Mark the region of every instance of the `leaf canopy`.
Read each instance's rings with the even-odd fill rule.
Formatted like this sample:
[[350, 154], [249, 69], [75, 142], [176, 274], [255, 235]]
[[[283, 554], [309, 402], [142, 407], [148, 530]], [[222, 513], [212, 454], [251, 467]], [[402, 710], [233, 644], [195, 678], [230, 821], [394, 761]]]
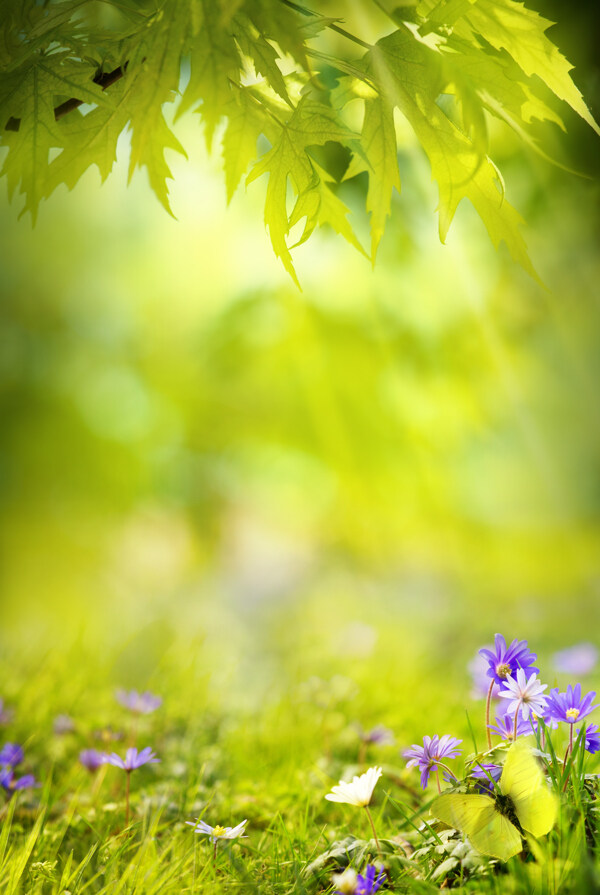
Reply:
[[[479, 214], [495, 247], [504, 241], [514, 259], [535, 277], [520, 227], [522, 218], [505, 197], [503, 180], [490, 154], [489, 119], [496, 118], [508, 125], [526, 145], [548, 158], [540, 137], [539, 123], [564, 128], [556, 100], [566, 103], [600, 135], [597, 124], [570, 75], [571, 66], [545, 33], [551, 23], [516, 0], [419, 0], [409, 7], [369, 0], [327, 3], [328, 16], [288, 0], [104, 0], [51, 0], [41, 6], [33, 0], [0, 0], [0, 144], [9, 197], [19, 192], [34, 221], [41, 201], [63, 182], [70, 190], [89, 166], [96, 165], [103, 179], [112, 171], [119, 135], [128, 128], [131, 135], [130, 177], [136, 168], [145, 167], [155, 194], [169, 212], [167, 149], [186, 153], [175, 133], [177, 118], [190, 110], [200, 113], [208, 146], [220, 135], [228, 201], [246, 175], [247, 185], [267, 174], [264, 218], [274, 251], [297, 283], [289, 241], [292, 227], [304, 220], [303, 243], [319, 225], [329, 225], [362, 252], [349, 210], [339, 196], [341, 181], [367, 175], [365, 210], [370, 217], [372, 262], [392, 211], [392, 196], [401, 189], [398, 161], [397, 116], [404, 117], [427, 156], [439, 191], [439, 233], [443, 242], [461, 200], [468, 199]], [[378, 40], [365, 40], [357, 25], [376, 13], [387, 21]]]

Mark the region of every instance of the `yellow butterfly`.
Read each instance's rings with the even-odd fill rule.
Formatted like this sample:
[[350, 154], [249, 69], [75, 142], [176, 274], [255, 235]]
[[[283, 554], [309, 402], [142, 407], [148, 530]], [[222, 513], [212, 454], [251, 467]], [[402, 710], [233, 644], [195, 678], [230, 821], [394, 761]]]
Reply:
[[454, 793], [443, 794], [436, 798], [430, 809], [433, 816], [466, 834], [474, 848], [480, 852], [505, 861], [522, 851], [522, 835], [509, 817], [516, 818], [522, 829], [537, 838], [548, 833], [554, 825], [557, 815], [557, 798], [548, 788], [544, 775], [529, 746], [522, 740], [517, 740], [508, 751], [500, 780], [500, 794], [492, 799], [486, 795]]

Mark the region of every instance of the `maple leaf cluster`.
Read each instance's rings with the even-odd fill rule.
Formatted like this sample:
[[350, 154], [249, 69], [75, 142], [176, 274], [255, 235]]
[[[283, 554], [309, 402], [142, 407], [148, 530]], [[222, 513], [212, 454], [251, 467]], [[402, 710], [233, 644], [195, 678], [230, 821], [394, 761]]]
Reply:
[[[479, 214], [495, 247], [504, 241], [514, 259], [535, 276], [520, 229], [521, 218], [505, 197], [502, 177], [490, 156], [488, 121], [496, 117], [513, 129], [522, 141], [544, 155], [534, 122], [548, 122], [564, 127], [553, 100], [564, 101], [598, 133], [599, 129], [569, 73], [571, 66], [545, 34], [551, 23], [515, 0], [422, 0], [387, 12], [390, 26], [378, 41], [367, 42], [347, 20], [365, 21], [374, 5], [372, 0], [328, 4], [337, 16], [324, 16], [290, 0], [109, 0], [57, 0], [40, 5], [33, 0], [1, 0], [0, 147], [5, 149], [2, 168], [11, 198], [18, 190], [34, 220], [40, 202], [63, 182], [71, 189], [89, 166], [96, 165], [105, 180], [114, 165], [119, 135], [129, 127], [131, 139], [130, 172], [144, 166], [157, 197], [169, 212], [167, 148], [186, 154], [174, 131], [178, 117], [189, 111], [200, 113], [208, 146], [220, 134], [228, 200], [245, 176], [248, 184], [268, 174], [264, 216], [274, 251], [295, 280], [289, 231], [304, 220], [301, 243], [320, 225], [327, 224], [363, 252], [339, 193], [340, 181], [367, 174], [365, 208], [370, 217], [370, 256], [373, 263], [392, 207], [392, 194], [401, 190], [396, 124], [400, 114], [427, 155], [439, 192], [439, 233], [443, 242], [460, 201], [467, 197]], [[344, 162], [341, 173], [326, 162], [333, 145]]]

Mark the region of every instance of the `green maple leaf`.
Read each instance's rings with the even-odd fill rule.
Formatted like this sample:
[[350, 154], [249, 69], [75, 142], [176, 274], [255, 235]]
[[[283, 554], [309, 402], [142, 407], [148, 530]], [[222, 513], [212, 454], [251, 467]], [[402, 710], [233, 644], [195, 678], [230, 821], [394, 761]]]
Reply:
[[366, 210], [370, 213], [371, 243], [371, 260], [374, 265], [378, 247], [384, 232], [386, 220], [390, 216], [392, 192], [394, 188], [399, 192], [401, 188], [398, 165], [396, 135], [393, 117], [393, 103], [384, 95], [373, 92], [365, 98], [365, 111], [361, 139], [362, 155], [355, 154], [345, 176], [345, 180], [365, 170], [368, 174], [369, 179], [366, 203]]
[[112, 103], [110, 107], [100, 106], [84, 115], [76, 109], [58, 123], [64, 147], [62, 151], [49, 165], [45, 186], [45, 192], [47, 196], [61, 183], [65, 183], [70, 190], [86, 170], [93, 164], [97, 165], [103, 182], [109, 174], [116, 159], [116, 150], [118, 138], [126, 126], [132, 114], [131, 103], [132, 82], [125, 80], [112, 85], [110, 96]]
[[429, 158], [433, 176], [439, 187], [439, 237], [443, 243], [459, 203], [464, 198], [469, 198], [482, 219], [495, 246], [505, 242], [513, 258], [535, 277], [519, 227], [523, 220], [505, 198], [496, 167], [479, 149], [444, 113], [436, 102], [444, 83], [443, 68], [439, 54], [414, 39], [409, 30], [401, 29], [377, 43], [368, 58], [369, 68], [383, 93], [390, 96], [409, 122]]
[[331, 108], [304, 96], [287, 121], [279, 120], [278, 138], [263, 158], [255, 164], [247, 178], [247, 184], [265, 173], [269, 174], [265, 207], [265, 222], [269, 230], [272, 245], [276, 255], [281, 258], [285, 268], [299, 286], [286, 239], [290, 229], [290, 222], [287, 210], [287, 190], [289, 181], [298, 196], [316, 190], [316, 183], [320, 178], [315, 164], [307, 152], [307, 147], [324, 145], [328, 140], [355, 146], [358, 136], [339, 121]]
[[228, 122], [223, 138], [223, 152], [227, 197], [229, 203], [251, 161], [257, 158], [257, 139], [269, 128], [268, 113], [248, 88], [241, 88], [234, 93], [225, 110]]
[[228, 25], [228, 21], [223, 19], [219, 7], [211, 0], [194, 0], [195, 17], [194, 32], [189, 44], [190, 64], [190, 78], [178, 108], [177, 117], [201, 101], [200, 111], [205, 124], [205, 136], [207, 147], [210, 149], [215, 128], [223, 115], [223, 109], [231, 97], [231, 82], [238, 83], [241, 62], [240, 55], [233, 35]]
[[179, 82], [181, 52], [190, 27], [190, 9], [188, 4], [172, 3], [153, 16], [129, 61], [127, 78], [134, 82], [135, 102], [131, 106], [130, 122], [132, 131], [129, 176], [130, 180], [136, 167], [147, 166], [151, 186], [164, 207], [170, 213], [166, 180], [172, 176], [164, 157], [164, 149], [171, 148], [186, 156], [185, 151], [166, 123], [162, 110], [163, 103], [172, 101]]
[[256, 73], [261, 75], [265, 78], [276, 93], [289, 103], [289, 97], [283, 76], [277, 62], [279, 55], [273, 46], [260, 34], [247, 16], [240, 14], [235, 21], [235, 35], [244, 54], [252, 60]]
[[328, 225], [336, 232], [341, 235], [362, 254], [368, 257], [353, 230], [347, 217], [350, 211], [329, 186], [334, 180], [316, 161], [312, 160], [312, 164], [315, 176], [312, 182], [298, 197], [289, 220], [290, 228], [303, 219], [307, 219], [302, 236], [296, 245], [300, 245], [308, 239], [317, 225], [321, 226]]
[[91, 64], [68, 59], [63, 52], [47, 56], [35, 55], [30, 62], [2, 75], [0, 79], [0, 122], [15, 121], [15, 130], [4, 130], [3, 141], [9, 150], [0, 174], [7, 176], [8, 192], [11, 198], [20, 182], [20, 192], [26, 196], [21, 214], [29, 210], [35, 223], [39, 202], [46, 193], [46, 176], [49, 149], [60, 148], [64, 145], [64, 137], [55, 118], [54, 111], [58, 97], [73, 96], [91, 103], [110, 107], [111, 101], [93, 81], [95, 70]]
[[529, 10], [521, 3], [514, 0], [479, 0], [471, 5], [465, 17], [474, 30], [480, 34], [497, 50], [505, 49], [525, 73], [529, 76], [537, 75], [557, 97], [566, 102], [600, 135], [600, 129], [589, 111], [580, 92], [569, 75], [572, 66], [553, 43], [546, 37], [545, 32], [552, 23], [533, 10]]

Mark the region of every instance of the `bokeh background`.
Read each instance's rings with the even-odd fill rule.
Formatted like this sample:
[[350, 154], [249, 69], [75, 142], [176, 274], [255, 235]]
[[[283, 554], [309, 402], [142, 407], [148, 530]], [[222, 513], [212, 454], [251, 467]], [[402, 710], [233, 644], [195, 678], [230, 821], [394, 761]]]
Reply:
[[[128, 141], [124, 135], [114, 173], [103, 186], [92, 169], [70, 194], [63, 188], [43, 205], [35, 230], [7, 201], [4, 185], [0, 207], [2, 325], [0, 354], [2, 547], [0, 640], [6, 699], [17, 705], [27, 682], [47, 674], [62, 710], [74, 713], [90, 680], [108, 691], [117, 684], [181, 692], [182, 705], [196, 681], [201, 698], [257, 706], [314, 676], [377, 674], [386, 687], [375, 699], [380, 710], [406, 680], [418, 691], [451, 670], [467, 682], [466, 659], [498, 632], [525, 639], [543, 656], [583, 640], [599, 644], [600, 557], [600, 298], [598, 138], [564, 108], [568, 134], [548, 133], [552, 153], [585, 176], [575, 176], [525, 151], [507, 130], [493, 130], [492, 154], [504, 172], [509, 198], [527, 220], [526, 235], [542, 287], [492, 247], [473, 209], [462, 204], [445, 247], [437, 240], [436, 193], [425, 157], [402, 130], [400, 160], [403, 187], [375, 267], [335, 236], [322, 230], [294, 253], [303, 292], [297, 290], [273, 255], [261, 221], [265, 181], [240, 189], [228, 208], [218, 149], [208, 157], [197, 115], [182, 120], [177, 131], [191, 158], [171, 157], [173, 219], [157, 204], [142, 173], [126, 184]], [[600, 113], [600, 77], [594, 62], [596, 7], [539, 3], [543, 15], [564, 19], [551, 36], [577, 66], [575, 77], [597, 119]], [[346, 186], [345, 201], [359, 207], [364, 182]], [[42, 710], [27, 689], [30, 718]]]

